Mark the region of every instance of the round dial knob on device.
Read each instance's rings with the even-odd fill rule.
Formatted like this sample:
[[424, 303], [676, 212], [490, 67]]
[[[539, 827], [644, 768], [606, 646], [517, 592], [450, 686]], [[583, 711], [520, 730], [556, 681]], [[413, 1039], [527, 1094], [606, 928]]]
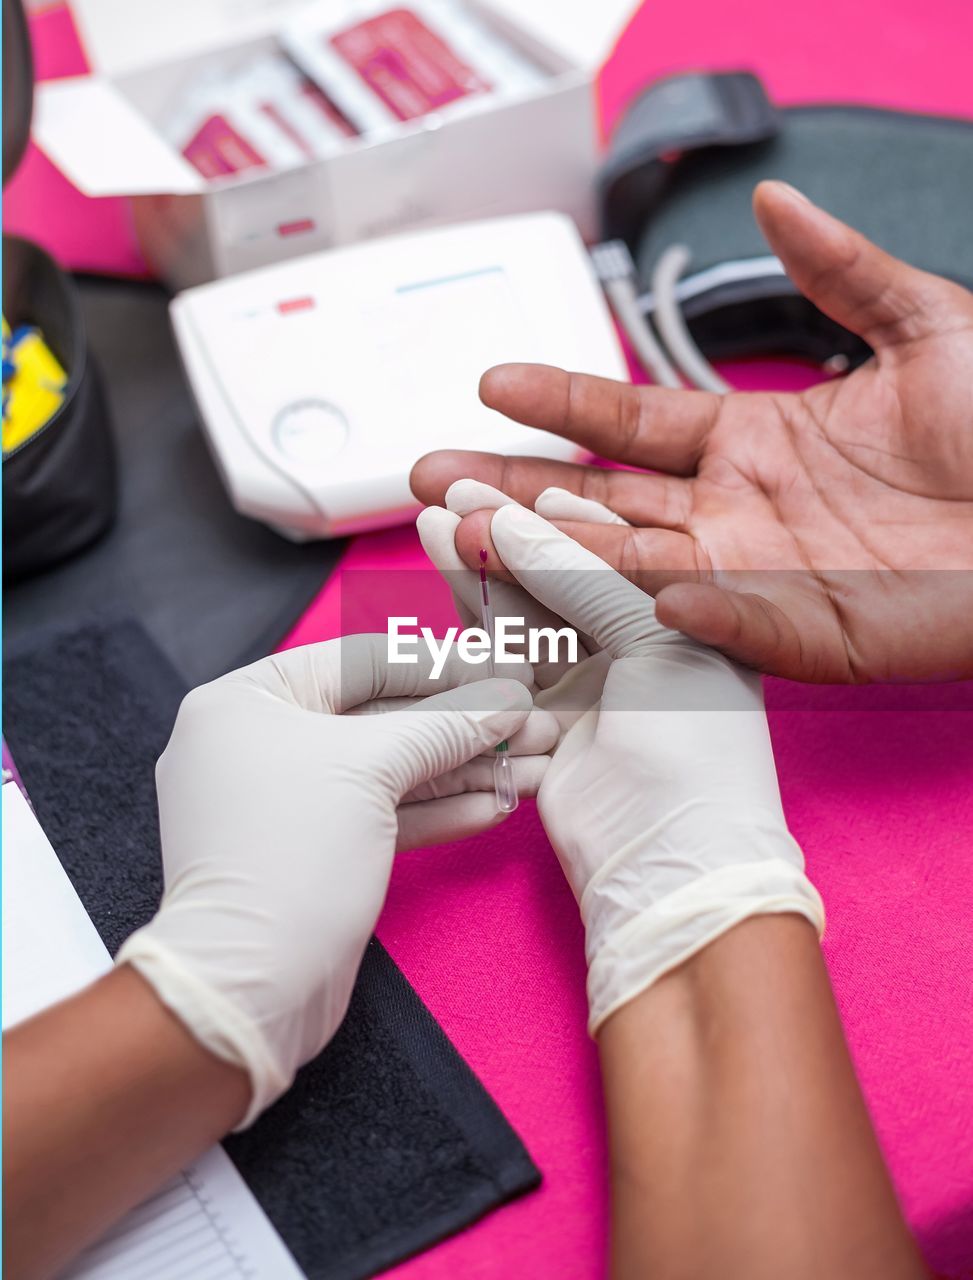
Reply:
[[322, 400], [308, 399], [289, 404], [275, 416], [272, 425], [272, 439], [278, 450], [290, 461], [312, 466], [329, 462], [346, 445], [348, 424], [344, 414], [334, 405]]

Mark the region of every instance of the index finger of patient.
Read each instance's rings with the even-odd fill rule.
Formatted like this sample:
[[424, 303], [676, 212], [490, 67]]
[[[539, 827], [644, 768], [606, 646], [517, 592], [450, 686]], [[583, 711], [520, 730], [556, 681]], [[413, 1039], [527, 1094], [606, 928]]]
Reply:
[[[662, 529], [637, 529], [591, 522], [553, 520], [549, 523], [651, 595], [670, 583], [699, 580], [691, 539], [685, 535]], [[480, 548], [487, 550], [487, 570], [492, 577], [511, 582], [519, 581], [506, 565], [491, 532], [492, 510], [480, 510], [462, 518], [456, 528], [455, 546], [464, 563], [471, 568], [478, 568]]]
[[524, 505], [533, 506], [534, 499], [545, 489], [553, 486], [592, 496], [603, 495], [613, 473], [602, 468], [530, 456], [504, 456], [487, 452], [456, 450], [439, 450], [422, 457], [413, 467], [410, 482], [414, 496], [427, 505], [445, 505], [445, 493], [459, 479], [472, 478], [499, 490]]

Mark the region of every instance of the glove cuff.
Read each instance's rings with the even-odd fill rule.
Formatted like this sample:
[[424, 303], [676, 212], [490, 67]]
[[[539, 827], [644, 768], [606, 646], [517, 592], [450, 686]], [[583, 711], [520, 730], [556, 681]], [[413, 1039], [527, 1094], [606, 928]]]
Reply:
[[722, 867], [672, 893], [629, 918], [623, 926], [600, 939], [593, 939], [589, 951], [588, 995], [590, 1012], [589, 1033], [593, 1036], [611, 1014], [743, 920], [762, 914], [796, 913], [806, 917], [822, 937], [826, 920], [822, 900], [801, 869], [781, 857]]
[[252, 1093], [248, 1111], [235, 1131], [244, 1130], [291, 1085], [293, 1077], [280, 1068], [259, 1029], [222, 995], [192, 974], [171, 950], [152, 936], [151, 927], [147, 926], [128, 937], [116, 956], [115, 965], [130, 964], [151, 985], [160, 1001], [178, 1018], [197, 1041], [213, 1055], [246, 1071], [251, 1081]]

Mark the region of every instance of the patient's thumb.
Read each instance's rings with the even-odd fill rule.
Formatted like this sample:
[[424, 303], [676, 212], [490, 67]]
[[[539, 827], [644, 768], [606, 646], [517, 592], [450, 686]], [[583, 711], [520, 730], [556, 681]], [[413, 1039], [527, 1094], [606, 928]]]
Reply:
[[944, 279], [919, 270], [883, 251], [863, 235], [812, 203], [802, 194], [784, 182], [769, 181], [758, 184], [754, 197], [754, 213], [764, 235], [798, 289], [829, 317], [863, 338], [876, 352], [927, 336], [942, 326], [944, 314], [965, 305], [964, 291]]

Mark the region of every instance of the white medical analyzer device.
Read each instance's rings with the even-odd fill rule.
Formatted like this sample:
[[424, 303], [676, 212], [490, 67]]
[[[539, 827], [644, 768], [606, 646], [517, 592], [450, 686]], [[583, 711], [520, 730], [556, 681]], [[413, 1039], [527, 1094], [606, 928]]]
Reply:
[[461, 448], [575, 461], [582, 454], [572, 442], [511, 422], [481, 404], [476, 393], [481, 372], [500, 361], [540, 362], [625, 380], [627, 367], [596, 276], [574, 223], [562, 214], [540, 213], [451, 226], [315, 254], [187, 290], [170, 304], [174, 328], [208, 441], [235, 508], [295, 540], [325, 538], [404, 522], [418, 509], [409, 489], [409, 472], [419, 457], [436, 448]]

